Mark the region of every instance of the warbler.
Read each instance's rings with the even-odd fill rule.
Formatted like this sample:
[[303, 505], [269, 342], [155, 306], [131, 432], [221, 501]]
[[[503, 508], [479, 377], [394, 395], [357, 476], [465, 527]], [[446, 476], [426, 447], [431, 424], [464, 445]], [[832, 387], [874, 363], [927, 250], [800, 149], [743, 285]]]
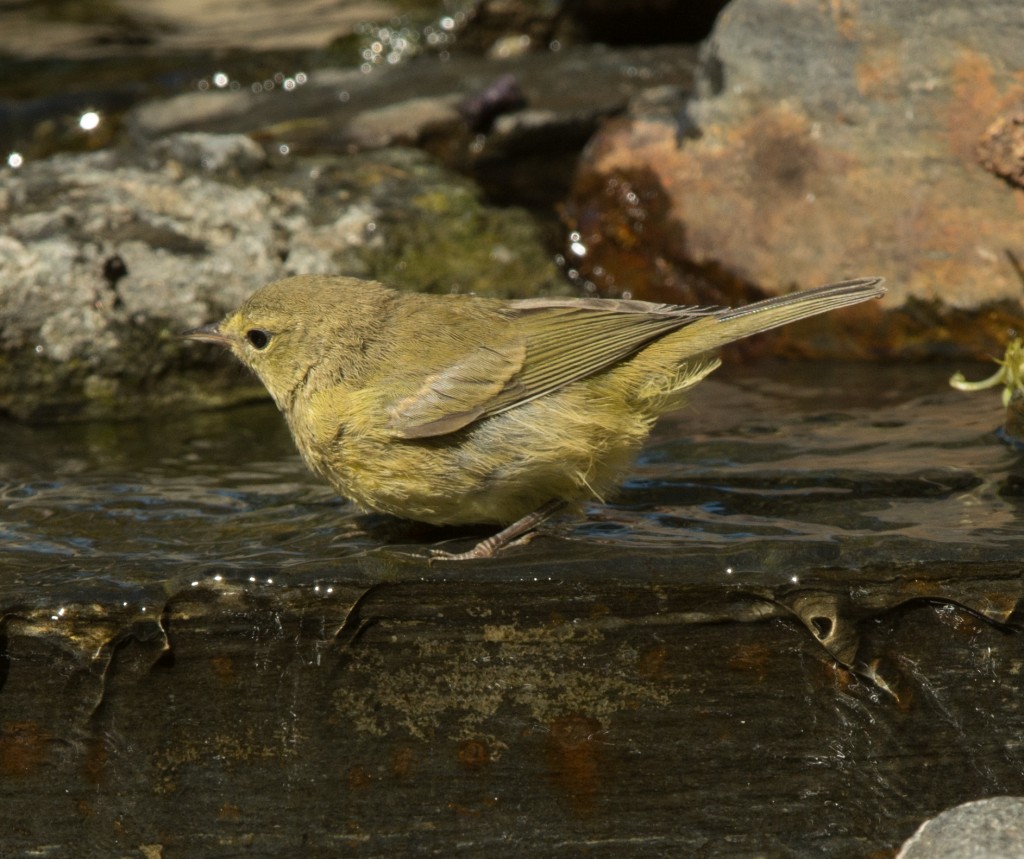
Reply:
[[881, 278], [862, 278], [768, 299], [740, 308], [688, 307], [621, 299], [553, 298], [506, 300], [468, 295], [429, 295], [398, 291], [380, 283], [339, 276], [307, 275], [278, 280], [260, 289], [223, 321], [186, 332], [184, 336], [225, 346], [259, 377], [284, 415], [301, 456], [311, 469], [359, 507], [438, 525], [495, 524], [506, 528], [455, 559], [488, 557], [541, 522], [563, 504], [605, 498], [622, 479], [658, 417], [682, 404], [684, 393], [720, 365], [713, 351], [726, 343], [814, 315], [884, 295]]

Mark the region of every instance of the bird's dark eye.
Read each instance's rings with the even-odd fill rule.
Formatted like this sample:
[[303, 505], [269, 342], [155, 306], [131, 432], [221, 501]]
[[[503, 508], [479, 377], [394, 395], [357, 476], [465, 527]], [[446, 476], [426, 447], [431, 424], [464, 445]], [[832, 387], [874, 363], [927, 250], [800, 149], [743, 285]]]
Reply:
[[246, 338], [253, 347], [258, 350], [264, 349], [268, 344], [270, 340], [270, 335], [267, 331], [260, 329], [251, 329], [245, 333]]

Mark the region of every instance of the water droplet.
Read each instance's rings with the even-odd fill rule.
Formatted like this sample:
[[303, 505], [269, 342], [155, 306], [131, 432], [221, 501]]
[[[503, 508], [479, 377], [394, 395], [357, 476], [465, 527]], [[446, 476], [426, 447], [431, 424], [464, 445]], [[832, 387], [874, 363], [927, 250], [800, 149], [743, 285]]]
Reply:
[[22, 166], [24, 162], [23, 156], [17, 152], [11, 152], [8, 156], [6, 162], [9, 167], [16, 169]]
[[79, 124], [82, 129], [86, 131], [91, 131], [96, 129], [102, 120], [98, 112], [94, 111], [87, 111], [79, 117]]

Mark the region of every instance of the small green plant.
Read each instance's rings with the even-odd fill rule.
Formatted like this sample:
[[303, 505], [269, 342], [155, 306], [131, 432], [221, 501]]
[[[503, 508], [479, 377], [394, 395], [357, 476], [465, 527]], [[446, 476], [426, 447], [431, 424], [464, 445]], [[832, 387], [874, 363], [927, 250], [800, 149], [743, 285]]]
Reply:
[[950, 379], [950, 385], [959, 391], [976, 391], [990, 388], [1000, 384], [1004, 386], [1002, 394], [1002, 400], [1004, 407], [1008, 405], [1015, 391], [1024, 392], [1024, 338], [1014, 338], [1007, 346], [1002, 359], [995, 359], [1000, 368], [992, 375], [982, 380], [973, 382], [967, 380], [962, 373], [957, 372]]

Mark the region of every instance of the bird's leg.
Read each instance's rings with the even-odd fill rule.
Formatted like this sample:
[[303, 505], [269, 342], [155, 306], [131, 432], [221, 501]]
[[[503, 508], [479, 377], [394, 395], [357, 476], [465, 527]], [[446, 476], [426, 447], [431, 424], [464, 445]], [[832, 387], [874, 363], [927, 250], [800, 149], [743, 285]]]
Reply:
[[436, 549], [431, 551], [432, 559], [455, 560], [465, 560], [491, 558], [501, 549], [535, 528], [564, 506], [564, 502], [560, 500], [550, 500], [536, 510], [526, 515], [496, 534], [483, 540], [470, 550], [462, 553], [451, 553]]

